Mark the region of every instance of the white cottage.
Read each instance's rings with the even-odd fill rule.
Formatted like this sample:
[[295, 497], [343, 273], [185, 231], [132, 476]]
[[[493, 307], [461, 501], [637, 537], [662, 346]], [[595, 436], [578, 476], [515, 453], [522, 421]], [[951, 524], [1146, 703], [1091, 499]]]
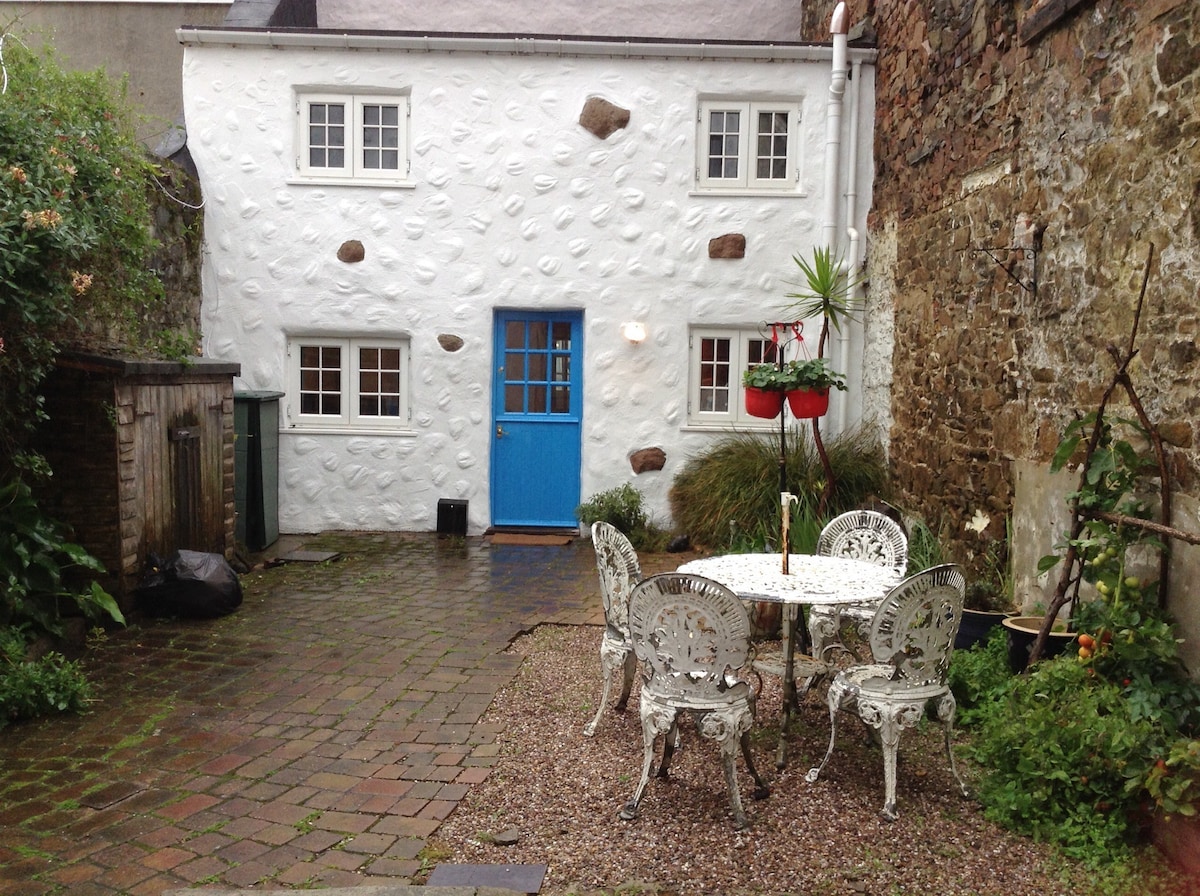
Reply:
[[[797, 43], [799, 4], [793, 1], [603, 0], [555, 3], [430, 4], [398, 0], [316, 0], [315, 9], [237, 0], [223, 27], [183, 27], [185, 125], [207, 204], [203, 313], [205, 355], [242, 364], [238, 389], [280, 391], [279, 529], [293, 534], [331, 529], [434, 530], [440, 500], [465, 501], [471, 534], [493, 527], [576, 527], [576, 505], [598, 492], [632, 481], [658, 522], [666, 524], [670, 481], [687, 458], [733, 430], [778, 431], [778, 424], [745, 415], [739, 372], [762, 355], [798, 273], [791, 256], [828, 244], [859, 263], [870, 195], [874, 55], [839, 38], [822, 45]], [[836, 394], [825, 429], [833, 433], [863, 416], [864, 333], [855, 327], [833, 346], [834, 365], [848, 373], [850, 391]], [[813, 321], [805, 345], [815, 354], [818, 322]]]

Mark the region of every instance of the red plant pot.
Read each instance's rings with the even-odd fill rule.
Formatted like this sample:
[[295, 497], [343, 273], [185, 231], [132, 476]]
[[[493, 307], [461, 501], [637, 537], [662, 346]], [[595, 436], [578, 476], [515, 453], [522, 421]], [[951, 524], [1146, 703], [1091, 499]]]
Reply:
[[784, 399], [784, 393], [777, 390], [765, 390], [754, 387], [746, 386], [744, 398], [746, 412], [752, 416], [769, 419], [777, 417], [781, 413]]
[[829, 405], [829, 389], [815, 390], [802, 389], [786, 392], [790, 410], [793, 416], [799, 419], [822, 417], [827, 413]]

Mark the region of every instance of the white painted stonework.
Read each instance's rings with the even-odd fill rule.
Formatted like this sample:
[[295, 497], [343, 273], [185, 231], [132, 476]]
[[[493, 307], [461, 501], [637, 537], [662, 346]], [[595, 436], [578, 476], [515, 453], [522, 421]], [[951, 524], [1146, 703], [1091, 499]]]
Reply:
[[[326, 44], [265, 46], [263, 37], [185, 31], [184, 94], [188, 138], [205, 196], [204, 347], [206, 356], [242, 363], [237, 389], [289, 391], [285, 353], [287, 333], [405, 337], [411, 344], [411, 425], [401, 434], [369, 435], [280, 432], [279, 526], [284, 534], [336, 529], [433, 530], [439, 497], [468, 499], [471, 534], [490, 526], [489, 455], [492, 442], [492, 322], [494, 309], [583, 309], [585, 355], [581, 499], [629, 481], [642, 491], [657, 523], [669, 524], [667, 491], [682, 463], [725, 433], [688, 425], [689, 325], [755, 325], [778, 318], [798, 273], [791, 258], [821, 242], [831, 55], [828, 47], [806, 48], [810, 60], [637, 56], [527, 52], [419, 51], [396, 45], [342, 48]], [[295, 98], [298, 88], [411, 90], [412, 187], [309, 184], [297, 176]], [[697, 108], [701, 98], [744, 96], [802, 98], [801, 195], [703, 195], [696, 190]], [[864, 234], [872, 167], [873, 71], [868, 63], [847, 95], [843, 134], [850, 134], [853, 116], [859, 143], [854, 172], [855, 211], [839, 203], [838, 233], [851, 223]], [[849, 374], [850, 392], [837, 393], [824, 432], [856, 422], [862, 410], [862, 328], [853, 328], [833, 362]], [[584, 103], [595, 95], [630, 111], [630, 124], [602, 141], [577, 123]], [[710, 259], [708, 241], [729, 232], [746, 235], [745, 259]], [[635, 476], [628, 456], [651, 446], [667, 453], [664, 470]], [[644, 321], [648, 336], [640, 346], [623, 340], [619, 325], [628, 320]], [[366, 257], [359, 264], [338, 261], [337, 250], [346, 240], [362, 241]], [[463, 349], [451, 353], [438, 344], [440, 334], [464, 339]]]

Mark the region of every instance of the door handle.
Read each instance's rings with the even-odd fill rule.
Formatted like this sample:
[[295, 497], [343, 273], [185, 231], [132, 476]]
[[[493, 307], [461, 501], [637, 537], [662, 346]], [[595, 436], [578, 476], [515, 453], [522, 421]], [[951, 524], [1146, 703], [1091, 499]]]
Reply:
[[503, 429], [501, 425], [497, 424], [496, 429], [496, 438], [502, 438], [507, 433]]

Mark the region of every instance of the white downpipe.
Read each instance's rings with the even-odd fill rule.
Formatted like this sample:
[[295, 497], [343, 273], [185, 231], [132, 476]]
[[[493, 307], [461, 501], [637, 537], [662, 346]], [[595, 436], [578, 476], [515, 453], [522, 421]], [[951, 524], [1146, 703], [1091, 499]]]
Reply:
[[[843, 100], [847, 76], [848, 17], [845, 2], [839, 2], [834, 10], [831, 21], [833, 52], [830, 87], [827, 107], [824, 206], [822, 229], [822, 243], [835, 259], [838, 255], [839, 233], [839, 202], [841, 190], [841, 127]], [[847, 346], [843, 338], [838, 341], [838, 369], [847, 370]], [[845, 399], [838, 399], [839, 431], [844, 430], [847, 413]]]
[[827, 113], [825, 173], [824, 208], [822, 230], [822, 244], [832, 251], [836, 251], [838, 239], [838, 212], [840, 185], [841, 127], [843, 99], [847, 77], [847, 14], [844, 2], [839, 2], [832, 16], [831, 27], [833, 54]]
[[[860, 273], [863, 259], [862, 239], [858, 230], [858, 180], [859, 121], [861, 98], [861, 61], [856, 59], [852, 62], [853, 70], [848, 106], [849, 126], [847, 158], [846, 231], [848, 242], [846, 264], [849, 274], [853, 276]], [[849, 326], [839, 333], [839, 357], [842, 370], [849, 370], [850, 348]], [[839, 431], [845, 431], [848, 416], [847, 403], [843, 400], [839, 405]], [[859, 287], [855, 286], [851, 299], [858, 299]]]

